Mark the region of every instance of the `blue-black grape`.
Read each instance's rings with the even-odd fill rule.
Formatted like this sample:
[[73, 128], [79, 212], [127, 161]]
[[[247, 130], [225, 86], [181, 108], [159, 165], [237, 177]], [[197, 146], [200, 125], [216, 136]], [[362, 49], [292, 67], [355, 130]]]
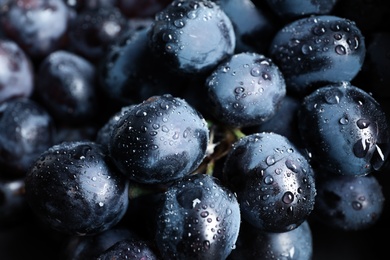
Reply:
[[64, 142], [51, 147], [41, 154], [28, 171], [25, 181], [26, 197], [28, 203], [39, 219], [53, 229], [66, 234], [80, 236], [97, 234], [111, 228], [121, 220], [127, 209], [129, 200], [128, 195], [128, 181], [123, 175], [119, 173], [101, 147], [96, 143], [89, 141], [76, 141], [72, 142]]
[[[236, 41], [234, 29], [231, 21], [224, 11], [214, 2], [207, 0], [183, 1], [185, 0], [174, 0], [171, 4], [156, 14], [150, 35], [149, 45], [156, 56], [161, 58], [170, 69], [179, 73], [186, 74], [195, 74], [208, 72], [220, 62], [234, 53]], [[207, 28], [207, 33], [203, 30]]]
[[161, 203], [161, 207], [157, 221], [156, 242], [163, 259], [198, 259], [221, 260], [225, 259], [235, 247], [240, 227], [241, 217], [239, 205], [237, 199], [233, 193], [221, 184], [219, 180], [206, 174], [199, 173], [191, 176], [186, 176], [169, 186]]
[[166, 95], [152, 97], [139, 104], [132, 106], [125, 115], [120, 118], [112, 131], [109, 147], [109, 153], [119, 170], [125, 175], [131, 179], [143, 183], [166, 183], [178, 179], [191, 173], [198, 167], [206, 155], [206, 150], [209, 138], [209, 132], [206, 121], [200, 113], [192, 107], [183, 99], [166, 94]]
[[15, 98], [0, 104], [0, 163], [3, 170], [7, 169], [8, 174], [15, 177], [25, 176], [27, 171], [31, 165], [39, 156], [43, 152], [53, 145], [56, 131], [53, 119], [46, 109], [38, 103], [28, 98]]
[[318, 195], [316, 199], [316, 206], [312, 216], [321, 223], [332, 228], [349, 231], [366, 229], [373, 226], [381, 218], [384, 207], [385, 198], [382, 190], [382, 186], [373, 174], [358, 177], [354, 176], [346, 176], [330, 174], [324, 174], [325, 176], [318, 177], [317, 186]]
[[103, 57], [108, 46], [120, 36], [122, 32], [126, 31], [127, 23], [128, 22], [126, 18], [117, 7], [108, 5], [91, 8], [83, 9], [72, 21], [69, 26], [68, 34], [70, 43], [69, 46], [72, 51], [91, 61], [98, 61]]
[[7, 1], [0, 7], [0, 24], [6, 36], [18, 43], [20, 47], [34, 59], [41, 59], [53, 51], [58, 50], [66, 46], [66, 39], [69, 22], [71, 18], [71, 13], [63, 0], [21, 0], [19, 1]]
[[229, 126], [238, 127], [247, 126], [251, 126], [265, 122], [273, 116], [279, 108], [280, 104], [286, 93], [286, 84], [283, 76], [278, 67], [268, 58], [261, 54], [249, 52], [244, 52], [232, 56], [223, 62], [211, 73], [206, 80], [206, 87], [208, 91], [208, 97], [210, 101], [210, 106], [215, 117], [221, 122]]
[[51, 53], [41, 62], [38, 68], [36, 86], [37, 98], [41, 104], [43, 104], [56, 121], [57, 124], [78, 124], [92, 122], [96, 117], [96, 111], [98, 111], [98, 95], [96, 87], [95, 77], [96, 73], [94, 65], [86, 59], [79, 55], [69, 51], [59, 50]]
[[31, 59], [19, 46], [16, 42], [8, 39], [0, 39], [0, 83], [0, 103], [13, 98], [18, 97], [23, 97], [30, 98], [34, 90], [34, 81], [35, 77], [34, 70]]
[[232, 148], [228, 154], [223, 167], [223, 179], [226, 184], [237, 196], [243, 218], [252, 225], [264, 231], [271, 232], [283, 232], [292, 230], [303, 223], [313, 210], [315, 202], [316, 190], [314, 176], [314, 172], [307, 158], [285, 137], [281, 135], [269, 132], [264, 132], [260, 133], [256, 133], [243, 137], [234, 143]]
[[[190, 206], [195, 184], [186, 185], [189, 178], [211, 175], [225, 187], [228, 194], [235, 194], [242, 215], [236, 244], [223, 245], [224, 234], [234, 234], [226, 229], [213, 229], [207, 217], [200, 223], [183, 224], [183, 221], [171, 226], [175, 233], [179, 228], [185, 236], [173, 241], [181, 246], [175, 249], [184, 259], [194, 257], [193, 250], [180, 249], [188, 245], [201, 249], [197, 251], [203, 259], [381, 259], [386, 252], [386, 241], [380, 238], [387, 235], [389, 207], [384, 199], [389, 196], [388, 173], [390, 158], [388, 155], [387, 124], [384, 118], [390, 112], [386, 88], [387, 56], [386, 36], [389, 30], [389, 8], [386, 0], [338, 0], [335, 8], [325, 14], [318, 9], [307, 12], [308, 7], [327, 5], [328, 8], [336, 2], [308, 1], [306, 5], [300, 5], [306, 0], [0, 0], [0, 42], [15, 42], [31, 62], [31, 71], [15, 49], [0, 47], [0, 107], [22, 97], [42, 105], [54, 120], [55, 131], [25, 129], [26, 123], [15, 128], [12, 122], [21, 122], [26, 115], [14, 108], [12, 115], [0, 114], [0, 128], [6, 133], [0, 136], [0, 143], [10, 143], [19, 132], [34, 136], [34, 148], [42, 146], [35, 141], [54, 138], [54, 144], [81, 142], [99, 146], [99, 156], [93, 155], [96, 166], [102, 163], [115, 172], [115, 177], [108, 175], [107, 181], [118, 178], [117, 187], [128, 200], [128, 208], [115, 215], [118, 219], [106, 225], [107, 230], [95, 230], [93, 234], [79, 236], [98, 222], [86, 205], [92, 204], [104, 211], [105, 206], [119, 206], [121, 203], [105, 203], [102, 209], [94, 198], [85, 197], [84, 207], [64, 208], [80, 200], [66, 198], [65, 191], [77, 185], [46, 184], [38, 191], [48, 191], [48, 197], [58, 201], [50, 205], [62, 207], [60, 217], [79, 217], [86, 227], [74, 235], [55, 229], [45, 220], [51, 213], [36, 214], [35, 207], [26, 202], [31, 195], [28, 174], [30, 168], [17, 174], [15, 168], [5, 165], [11, 163], [22, 166], [19, 160], [27, 160], [25, 156], [0, 162], [0, 259], [97, 259], [98, 257], [131, 257], [127, 254], [136, 249], [139, 254], [145, 249], [145, 241], [159, 259], [168, 246], [157, 246], [157, 241], [168, 242], [155, 236], [162, 220], [160, 209], [172, 185], [193, 186], [181, 194], [180, 203], [188, 196]], [[221, 116], [211, 113], [213, 109], [207, 95], [206, 78], [220, 65], [235, 55], [247, 52], [265, 55], [277, 66], [285, 79], [286, 95], [280, 102], [275, 114], [266, 120], [249, 128], [233, 121], [231, 126], [224, 123]], [[308, 111], [308, 118], [298, 118], [298, 110], [306, 97], [317, 89], [342, 81], [363, 90], [378, 102], [371, 102], [366, 95], [352, 103], [342, 97], [344, 113], [350, 116], [362, 111], [360, 121], [347, 120], [335, 105], [335, 111], [325, 106], [325, 113]], [[258, 133], [283, 136], [296, 145], [290, 155], [291, 143], [282, 148], [273, 146], [280, 142], [272, 137], [267, 144], [236, 156], [243, 164], [262, 159], [259, 167], [242, 177], [235, 171], [239, 167], [232, 163], [231, 153], [241, 152], [247, 148], [236, 149], [239, 141]], [[352, 149], [359, 157], [348, 157], [342, 170], [353, 172], [357, 162], [366, 162], [369, 169], [362, 176], [341, 175], [332, 171], [325, 177], [321, 173], [329, 170], [321, 164], [330, 157], [316, 154], [316, 149], [327, 149], [327, 144], [315, 141], [326, 135], [333, 148], [335, 158], [355, 143]], [[92, 186], [98, 182], [93, 180], [92, 172], [96, 174], [103, 170], [84, 161], [67, 165], [67, 156], [60, 153], [55, 164], [64, 166], [42, 175], [41, 181], [56, 174], [59, 180], [70, 175], [59, 174], [68, 170], [70, 173], [80, 169], [90, 173], [91, 186], [101, 195], [107, 186]], [[248, 211], [245, 209], [260, 202], [261, 212], [271, 212], [263, 218], [268, 222], [277, 222], [289, 230], [267, 231], [249, 222]], [[90, 62], [86, 67], [69, 60], [54, 63], [58, 73], [55, 77], [50, 70], [41, 69], [47, 65], [45, 59], [64, 51]], [[159, 122], [156, 97], [169, 94], [184, 105], [165, 111]], [[175, 132], [185, 133], [184, 127], [189, 122], [198, 123], [200, 135], [188, 135], [170, 147], [169, 142], [179, 136]], [[222, 240], [210, 245], [209, 251], [194, 239], [195, 235], [202, 234], [209, 239], [213, 232]], [[195, 208], [186, 208], [182, 220], [187, 216], [201, 217], [206, 215], [198, 203]], [[382, 189], [374, 184], [375, 193], [357, 183], [375, 176]], [[310, 105], [310, 109], [332, 102], [332, 96], [321, 97]], [[340, 200], [358, 190], [361, 191], [351, 205]], [[344, 139], [337, 134], [340, 131], [351, 131], [357, 139]], [[328, 181], [348, 188], [329, 188], [324, 194], [323, 187]], [[145, 109], [146, 103], [153, 103], [146, 114], [136, 112], [133, 107]], [[309, 172], [306, 184], [303, 172], [295, 173], [297, 164]], [[11, 148], [0, 156], [19, 150], [20, 142], [9, 146]], [[246, 193], [236, 190], [245, 180], [249, 188]], [[118, 151], [110, 154], [114, 134]], [[170, 211], [171, 215], [178, 217], [179, 211]], [[369, 221], [363, 216], [367, 212], [373, 221]], [[223, 171], [232, 170], [228, 179]], [[81, 32], [78, 39], [73, 38], [76, 31]], [[319, 128], [314, 119], [323, 120]], [[307, 227], [312, 230], [312, 244]], [[124, 233], [117, 233], [117, 228], [124, 228]], [[270, 5], [271, 2], [280, 7], [277, 10]], [[187, 169], [179, 170], [180, 165], [187, 165]], [[269, 155], [280, 155], [276, 161]], [[186, 105], [194, 114], [185, 112]], [[330, 167], [342, 172], [338, 165]], [[377, 197], [375, 210], [372, 198]], [[43, 149], [38, 158], [50, 148]], [[153, 160], [159, 162], [148, 168]], [[210, 218], [212, 225], [218, 217]], [[237, 102], [246, 99], [239, 95]], [[127, 118], [127, 110], [134, 114]], [[282, 54], [271, 56], [282, 49]], [[154, 150], [157, 141], [160, 150]], [[35, 201], [42, 202], [47, 200], [42, 198]], [[339, 206], [346, 205], [344, 212]], [[277, 205], [284, 205], [283, 211]]]
[[360, 176], [379, 170], [386, 160], [389, 154], [390, 142], [389, 122], [386, 114], [379, 103], [369, 94], [363, 90], [346, 82], [328, 85], [316, 90], [304, 98], [298, 114], [299, 128], [300, 134], [304, 145], [314, 162], [334, 173], [343, 175]]
[[342, 81], [351, 81], [358, 73], [362, 67], [366, 52], [365, 39], [360, 30], [353, 21], [340, 17], [332, 15], [316, 15], [295, 20], [281, 28], [276, 34], [270, 44], [270, 58], [278, 65], [286, 80], [288, 91], [302, 96], [309, 93], [320, 86], [331, 83], [336, 83]]

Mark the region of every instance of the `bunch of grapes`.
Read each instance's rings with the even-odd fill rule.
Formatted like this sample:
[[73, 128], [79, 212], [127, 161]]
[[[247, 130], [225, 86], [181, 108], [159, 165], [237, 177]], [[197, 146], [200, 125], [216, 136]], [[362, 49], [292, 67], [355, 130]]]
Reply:
[[387, 197], [390, 145], [390, 128], [388, 100], [390, 35], [388, 30], [390, 9], [384, 1], [194, 0], [0, 0], [0, 259], [46, 258], [51, 259], [208, 259], [212, 260], [269, 259], [376, 259], [387, 251], [379, 235], [386, 235], [388, 211]]

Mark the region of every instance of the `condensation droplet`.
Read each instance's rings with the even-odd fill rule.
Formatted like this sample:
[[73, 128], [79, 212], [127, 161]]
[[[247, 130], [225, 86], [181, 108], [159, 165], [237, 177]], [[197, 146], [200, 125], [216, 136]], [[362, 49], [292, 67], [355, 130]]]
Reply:
[[289, 204], [293, 202], [294, 200], [294, 196], [292, 192], [288, 191], [289, 192], [285, 192], [282, 198], [282, 200], [284, 203]]
[[257, 66], [255, 67], [253, 67], [250, 72], [250, 74], [254, 77], [259, 77], [261, 74], [261, 68]]
[[329, 104], [338, 104], [340, 102], [340, 98], [342, 95], [341, 91], [340, 90], [336, 88], [332, 88], [327, 91], [326, 92], [324, 96], [325, 101]]
[[237, 87], [234, 89], [234, 93], [236, 94], [240, 94], [244, 92], [246, 90], [242, 87]]
[[340, 55], [346, 55], [347, 52], [344, 46], [340, 45], [337, 45], [335, 48], [335, 52]]
[[366, 119], [360, 119], [356, 122], [357, 125], [360, 129], [364, 129], [370, 126], [370, 121]]
[[306, 55], [310, 53], [313, 49], [312, 46], [305, 44], [304, 44], [301, 49], [302, 53]]
[[200, 216], [203, 218], [207, 218], [205, 217], [209, 216], [209, 212], [207, 211], [202, 211], [200, 214]]
[[356, 210], [361, 210], [363, 206], [362, 205], [361, 203], [357, 201], [353, 201], [352, 204], [352, 208]]
[[268, 175], [264, 177], [264, 183], [268, 185], [272, 184], [274, 180], [272, 176]]
[[286, 167], [292, 171], [296, 173], [298, 172], [298, 167], [293, 160], [287, 159], [285, 162]]
[[339, 119], [339, 123], [343, 125], [345, 125], [349, 123], [349, 120], [347, 116], [343, 116], [343, 117]]
[[275, 162], [275, 157], [271, 155], [269, 156], [267, 156], [266, 159], [266, 164], [270, 166], [271, 165], [275, 164], [276, 160]]

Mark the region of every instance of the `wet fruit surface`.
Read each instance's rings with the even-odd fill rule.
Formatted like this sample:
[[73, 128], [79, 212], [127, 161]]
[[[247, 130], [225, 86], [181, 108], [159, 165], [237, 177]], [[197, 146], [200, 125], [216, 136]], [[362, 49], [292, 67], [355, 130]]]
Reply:
[[314, 160], [323, 167], [332, 172], [343, 175], [348, 175], [359, 176], [366, 175], [375, 170], [379, 170], [386, 160], [389, 153], [389, 129], [388, 118], [376, 100], [366, 92], [358, 88], [347, 83], [329, 85], [315, 91], [310, 95], [306, 96], [299, 112], [299, 126], [302, 138], [308, 151]]
[[158, 224], [156, 236], [157, 244], [164, 259], [225, 259], [235, 247], [241, 220], [239, 205], [234, 194], [219, 183], [219, 180], [204, 174], [197, 174], [192, 176], [186, 176], [172, 185], [167, 191], [163, 200], [162, 205], [158, 219]]
[[324, 15], [298, 19], [286, 25], [280, 29], [273, 39], [270, 45], [270, 49], [271, 57], [281, 70], [291, 91], [304, 95], [309, 93], [319, 86], [329, 83], [335, 83], [341, 81], [350, 81], [355, 77], [362, 67], [366, 52], [364, 37], [359, 29], [354, 22], [341, 17]]
[[243, 217], [245, 219], [254, 226], [270, 232], [283, 232], [291, 230], [300, 225], [313, 210], [316, 191], [314, 180], [314, 173], [310, 165], [306, 159], [294, 145], [286, 138], [277, 134], [271, 133], [260, 133], [245, 136], [234, 144], [227, 157], [224, 165], [223, 174], [223, 179], [228, 187], [237, 194], [238, 199]]
[[27, 201], [34, 212], [47, 224], [52, 228], [71, 235], [92, 235], [106, 230], [117, 224], [127, 209], [128, 203], [128, 181], [114, 168], [102, 151], [100, 146], [92, 142], [64, 142], [47, 149], [32, 166], [26, 177], [25, 184]]
[[132, 106], [129, 110], [117, 123], [112, 131], [109, 149], [110, 155], [121, 172], [132, 180], [143, 183], [166, 183], [187, 175], [196, 170], [206, 155], [206, 150], [209, 137], [209, 131], [205, 119], [184, 100], [168, 95], [152, 97], [136, 106]]
[[0, 259], [107, 259], [120, 258], [240, 260], [253, 259], [325, 260], [334, 259], [382, 259], [387, 250], [389, 207], [389, 122], [390, 104], [387, 90], [389, 54], [389, 9], [385, 0], [292, 1], [232, 0], [0, 0]]

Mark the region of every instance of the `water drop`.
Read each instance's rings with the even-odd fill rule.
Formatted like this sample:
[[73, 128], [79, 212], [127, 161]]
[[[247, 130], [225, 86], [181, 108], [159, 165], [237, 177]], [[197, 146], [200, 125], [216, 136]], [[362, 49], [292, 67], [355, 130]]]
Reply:
[[330, 27], [332, 31], [340, 31], [341, 29], [340, 25], [337, 23], [333, 24], [330, 26]]
[[234, 90], [235, 94], [240, 94], [244, 92], [246, 90], [242, 87], [236, 87]]
[[229, 208], [227, 209], [226, 210], [226, 215], [228, 216], [232, 214], [232, 210]]
[[302, 53], [305, 55], [309, 54], [313, 49], [310, 45], [304, 44], [301, 49]]
[[274, 180], [272, 176], [268, 175], [266, 177], [265, 175], [264, 182], [264, 183], [268, 185], [272, 184]]
[[337, 34], [334, 34], [334, 39], [339, 40], [343, 39], [342, 38], [342, 34], [339, 33], [335, 33]]
[[370, 126], [370, 121], [366, 119], [360, 119], [356, 122], [357, 125], [360, 129], [364, 129]]
[[141, 110], [137, 110], [135, 114], [137, 117], [143, 117], [147, 116], [147, 112]]
[[349, 123], [349, 120], [347, 116], [343, 116], [343, 117], [339, 119], [339, 123], [343, 125], [345, 125]]
[[185, 22], [184, 21], [180, 19], [181, 20], [176, 20], [174, 21], [174, 25], [178, 28], [183, 28], [185, 26]]
[[289, 191], [285, 193], [284, 194], [282, 198], [282, 201], [287, 204], [289, 204], [293, 202], [294, 200], [294, 196], [292, 192]]
[[207, 251], [210, 247], [210, 242], [207, 240], [206, 239], [203, 243], [203, 246]]
[[252, 68], [250, 72], [250, 74], [254, 77], [259, 77], [261, 73], [261, 68], [257, 66], [256, 66]]
[[320, 36], [324, 34], [325, 34], [326, 30], [323, 26], [315, 26], [312, 30], [312, 31], [315, 35]]
[[353, 152], [356, 157], [360, 158], [364, 158], [366, 155], [368, 151], [368, 148], [369, 144], [366, 139], [360, 139], [354, 144], [353, 148]]
[[352, 204], [352, 208], [356, 210], [361, 210], [363, 206], [360, 202], [356, 201], [353, 201]]
[[340, 102], [340, 98], [344, 95], [342, 93], [339, 89], [335, 88], [334, 88], [327, 90], [324, 96], [325, 101], [329, 104], [338, 104]]
[[275, 168], [275, 172], [278, 176], [279, 175], [284, 172], [283, 171], [281, 168], [277, 168], [276, 170]]
[[266, 159], [266, 164], [270, 166], [274, 164], [275, 164], [276, 161], [274, 156], [270, 155], [271, 156], [267, 156]]
[[209, 212], [207, 211], [202, 211], [200, 214], [200, 216], [203, 218], [207, 218], [205, 217], [209, 216]]
[[271, 76], [267, 73], [265, 72], [263, 73], [262, 74], [262, 78], [265, 80], [271, 80]]
[[169, 130], [167, 126], [163, 125], [162, 127], [162, 131], [167, 133], [168, 131], [169, 133]]
[[298, 172], [298, 168], [294, 161], [289, 159], [288, 158], [285, 162], [286, 167], [292, 171], [296, 173]]
[[347, 52], [344, 46], [340, 45], [337, 45], [335, 48], [335, 52], [340, 55], [346, 55]]

